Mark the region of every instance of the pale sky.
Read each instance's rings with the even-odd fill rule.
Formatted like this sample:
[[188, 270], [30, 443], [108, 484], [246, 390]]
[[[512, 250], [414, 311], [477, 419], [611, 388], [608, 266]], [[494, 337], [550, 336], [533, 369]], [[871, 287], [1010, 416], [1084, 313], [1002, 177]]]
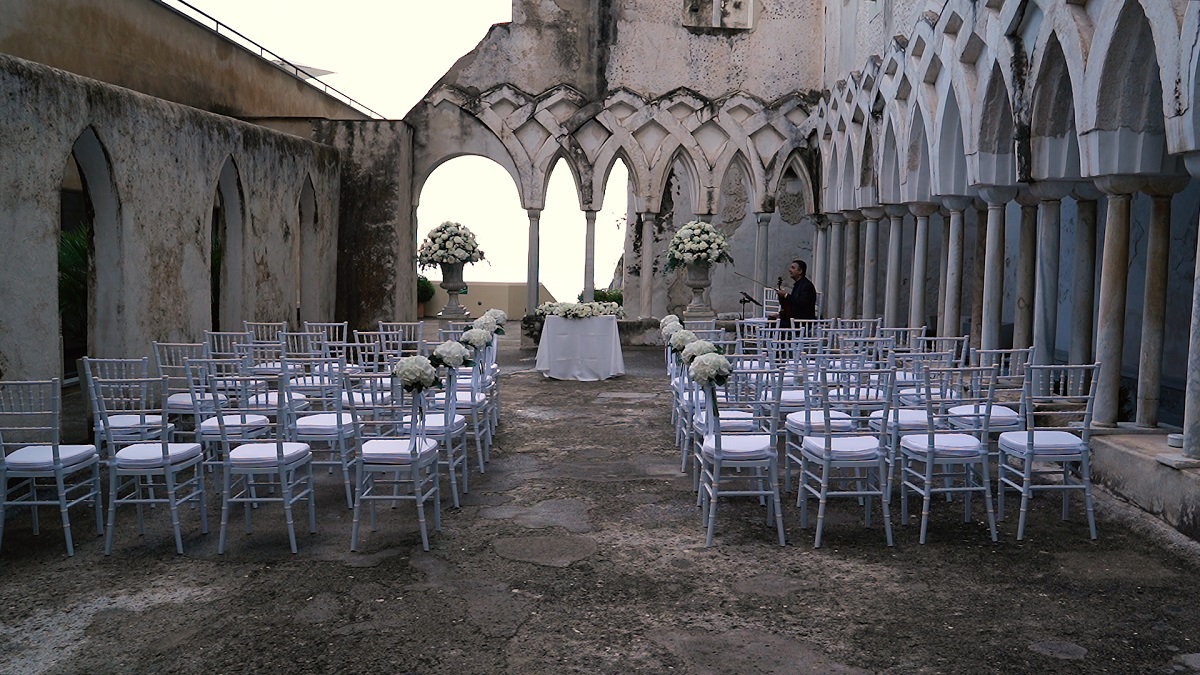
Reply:
[[[459, 58], [475, 47], [493, 24], [510, 21], [512, 0], [456, 0], [452, 2], [426, 2], [411, 0], [188, 0], [191, 4], [293, 63], [335, 72], [320, 79], [389, 119], [401, 119]], [[528, 221], [511, 178], [499, 165], [479, 157], [460, 157], [440, 166], [425, 184], [418, 209], [418, 238], [445, 219], [461, 222], [475, 232], [488, 260], [466, 268], [465, 281], [522, 281], [526, 280]], [[540, 279], [558, 300], [573, 300], [583, 287], [584, 220], [569, 171], [561, 165], [554, 171], [541, 222]], [[626, 176], [623, 164], [617, 163], [609, 180], [605, 208], [596, 219], [596, 285], [606, 287], [623, 248]], [[426, 270], [428, 277], [438, 278], [437, 270]]]

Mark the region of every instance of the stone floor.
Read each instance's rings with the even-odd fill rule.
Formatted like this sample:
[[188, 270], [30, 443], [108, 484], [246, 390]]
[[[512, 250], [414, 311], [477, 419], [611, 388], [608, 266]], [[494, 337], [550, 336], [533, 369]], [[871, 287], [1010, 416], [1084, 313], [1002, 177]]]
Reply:
[[507, 340], [502, 351], [503, 421], [487, 474], [474, 474], [462, 509], [447, 508], [429, 553], [422, 552], [411, 508], [382, 509], [378, 532], [366, 532], [360, 553], [349, 553], [350, 514], [340, 502], [340, 482], [321, 474], [317, 533], [299, 535], [300, 554], [290, 555], [280, 512], [266, 506], [255, 514], [255, 533], [246, 536], [235, 522], [226, 555], [216, 555], [218, 508], [210, 503], [211, 533], [201, 536], [195, 511], [183, 513], [186, 555], [174, 555], [166, 512], [151, 512], [146, 534], [138, 537], [131, 509], [119, 513], [114, 554], [105, 558], [100, 540], [88, 534], [89, 511], [73, 512], [78, 554], [67, 559], [53, 513], [43, 512], [43, 533], [34, 538], [26, 511], [8, 521], [0, 563], [0, 673], [418, 672], [959, 673], [991, 672], [1156, 673], [1191, 670], [1200, 658], [1200, 554], [1196, 545], [1112, 497], [1100, 497], [1100, 540], [1089, 542], [1081, 508], [1063, 523], [1055, 499], [1036, 501], [1027, 540], [1015, 542], [1015, 517], [1001, 524], [1001, 542], [990, 543], [980, 510], [965, 524], [958, 504], [936, 503], [928, 545], [918, 545], [913, 527], [897, 527], [897, 546], [888, 549], [878, 522], [866, 529], [854, 503], [833, 503], [824, 547], [815, 550], [793, 504], [784, 508], [789, 545], [779, 548], [758, 504], [733, 499], [719, 509], [716, 546], [703, 548], [703, 531], [688, 478], [681, 475], [669, 425], [667, 390], [659, 350], [626, 350], [627, 376], [598, 384], [550, 381], [533, 371], [533, 353]]

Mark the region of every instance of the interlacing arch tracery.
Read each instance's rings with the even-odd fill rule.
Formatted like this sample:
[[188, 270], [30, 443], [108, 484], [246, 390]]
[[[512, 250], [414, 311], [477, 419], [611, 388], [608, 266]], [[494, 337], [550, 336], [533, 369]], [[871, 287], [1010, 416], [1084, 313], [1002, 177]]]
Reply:
[[[673, 171], [683, 170], [693, 207], [698, 214], [715, 213], [722, 184], [732, 167], [739, 167], [748, 183], [755, 212], [773, 212], [775, 194], [797, 150], [808, 146], [813, 130], [810, 98], [797, 93], [768, 102], [738, 91], [711, 101], [688, 89], [679, 89], [652, 100], [626, 89], [613, 90], [600, 105], [590, 101], [570, 86], [561, 85], [534, 96], [506, 84], [474, 96], [449, 84], [431, 93], [425, 102], [431, 107], [450, 102], [487, 128], [501, 143], [508, 158], [494, 158], [503, 165], [514, 167], [524, 209], [543, 209], [549, 173], [561, 158], [574, 176], [582, 210], [601, 209], [607, 178], [616, 161], [625, 162], [633, 189], [634, 208], [641, 212], [657, 212]], [[424, 166], [435, 166], [445, 160], [424, 157]], [[808, 181], [810, 171], [793, 172]]]

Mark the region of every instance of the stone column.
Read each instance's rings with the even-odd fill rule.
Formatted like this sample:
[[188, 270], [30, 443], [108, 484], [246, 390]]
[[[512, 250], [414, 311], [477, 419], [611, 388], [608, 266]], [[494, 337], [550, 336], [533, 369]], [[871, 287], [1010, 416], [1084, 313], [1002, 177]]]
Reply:
[[949, 257], [947, 249], [949, 242], [949, 211], [943, 206], [939, 206], [939, 214], [941, 222], [941, 229], [938, 280], [938, 297], [936, 303], [937, 335], [944, 336], [948, 334], [946, 324], [945, 310]]
[[980, 198], [976, 198], [974, 202], [974, 209], [976, 217], [976, 230], [975, 243], [971, 265], [973, 271], [971, 279], [971, 295], [972, 299], [970, 323], [970, 342], [972, 349], [980, 349], [982, 337], [982, 308], [984, 288], [984, 266], [986, 242], [986, 235], [987, 203]]
[[844, 293], [843, 246], [846, 218], [839, 212], [834, 212], [826, 215], [830, 223], [829, 232], [829, 247], [827, 271], [825, 282], [825, 302], [827, 309], [822, 315], [827, 318], [834, 318], [843, 316], [842, 309], [842, 297]]
[[947, 266], [945, 299], [943, 313], [945, 328], [944, 336], [958, 336], [961, 332], [961, 306], [963, 279], [963, 252], [965, 221], [964, 212], [971, 205], [973, 200], [967, 197], [946, 197], [942, 201], [950, 211], [949, 226], [946, 248]]
[[887, 215], [883, 207], [869, 207], [861, 210], [865, 220], [863, 263], [863, 287], [862, 314], [863, 318], [874, 318], [879, 317], [877, 295], [878, 273], [879, 219]]
[[1072, 294], [1071, 333], [1069, 352], [1069, 364], [1088, 364], [1093, 362], [1095, 291], [1095, 263], [1097, 239], [1097, 201], [1103, 194], [1089, 181], [1077, 183], [1073, 195], [1077, 203], [1077, 223], [1074, 242]]
[[1039, 199], [1033, 195], [1027, 187], [1019, 191], [1016, 198], [1021, 207], [1021, 213], [1016, 282], [1016, 289], [1013, 348], [1027, 348], [1033, 344], [1033, 321], [1036, 284], [1037, 244], [1037, 224]]
[[1122, 365], [1128, 271], [1131, 197], [1144, 186], [1144, 181], [1135, 177], [1105, 176], [1096, 180], [1097, 186], [1108, 194], [1099, 301], [1097, 355], [1100, 365], [1093, 421], [1095, 425], [1103, 427], [1116, 427], [1119, 414], [1119, 393]]
[[526, 209], [529, 221], [527, 269], [526, 302], [526, 315], [533, 315], [539, 303], [539, 261], [540, 257], [539, 240], [540, 219], [541, 209]]
[[640, 258], [641, 265], [640, 286], [640, 298], [641, 310], [639, 314], [641, 318], [653, 318], [653, 310], [652, 306], [653, 300], [654, 260], [654, 232], [657, 213], [642, 213], [642, 236]]
[[908, 208], [914, 214], [916, 222], [911, 282], [908, 325], [913, 328], [927, 325], [926, 306], [926, 293], [929, 223], [929, 217], [939, 209], [939, 205], [931, 203], [911, 203]]
[[[757, 225], [755, 246], [754, 279], [761, 284], [771, 285], [767, 278], [769, 273], [768, 239], [769, 225], [774, 213], [766, 212], [757, 212], [756, 217]], [[755, 294], [761, 297], [761, 290], [756, 288]]]
[[1061, 218], [1061, 199], [1071, 193], [1073, 185], [1069, 183], [1049, 181], [1041, 181], [1031, 185], [1029, 192], [1040, 201], [1038, 216], [1036, 270], [1033, 331], [1034, 361], [1039, 364], [1054, 364], [1057, 342], [1057, 314], [1059, 294], [1058, 274], [1059, 270]]
[[1147, 241], [1146, 274], [1143, 304], [1141, 348], [1139, 362], [1136, 413], [1136, 426], [1154, 428], [1158, 426], [1158, 412], [1161, 388], [1161, 379], [1165, 330], [1171, 220], [1171, 206], [1173, 195], [1186, 187], [1188, 180], [1184, 178], [1165, 178], [1151, 181], [1144, 191], [1152, 197], [1152, 209]]
[[909, 212], [907, 207], [903, 205], [885, 205], [885, 210], [890, 220], [889, 229], [888, 259], [886, 269], [885, 304], [883, 326], [888, 327], [900, 327], [899, 318], [899, 308], [901, 277], [901, 250], [903, 235], [903, 218]]
[[583, 298], [584, 302], [592, 302], [595, 298], [594, 290], [595, 264], [595, 226], [597, 211], [593, 210], [585, 210], [586, 224]]
[[1016, 187], [993, 187], [981, 189], [980, 194], [988, 204], [982, 309], [982, 318], [980, 348], [987, 350], [1000, 348], [1000, 331], [1003, 311], [1004, 249], [1005, 210], [1007, 205], [1016, 195]]
[[862, 212], [855, 210], [846, 210], [842, 212], [847, 221], [844, 245], [846, 266], [845, 271], [845, 291], [842, 307], [844, 317], [853, 319], [862, 317], [859, 307], [859, 282], [860, 274], [859, 251], [859, 241], [860, 223], [863, 218]]
[[[1192, 467], [1200, 466], [1200, 238], [1198, 238], [1196, 256], [1196, 270], [1194, 274], [1193, 291], [1190, 325], [1189, 355], [1187, 365], [1183, 430], [1184, 439], [1183, 456], [1189, 460]], [[1188, 168], [1193, 177], [1200, 176], [1200, 153], [1190, 153], [1184, 158]]]
[[828, 224], [823, 215], [817, 223], [813, 259], [813, 264], [809, 267], [813, 275], [811, 279], [818, 294], [819, 301], [817, 309], [818, 318], [826, 316], [827, 299], [825, 297], [828, 254], [828, 241], [829, 237]]

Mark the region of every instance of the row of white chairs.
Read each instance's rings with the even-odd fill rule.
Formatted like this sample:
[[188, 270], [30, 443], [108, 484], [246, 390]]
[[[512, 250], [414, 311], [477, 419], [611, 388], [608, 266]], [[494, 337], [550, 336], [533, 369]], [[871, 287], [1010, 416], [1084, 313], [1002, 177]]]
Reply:
[[[684, 472], [693, 463], [699, 502], [704, 508], [708, 544], [712, 542], [717, 500], [726, 466], [735, 469], [729, 477], [753, 477], [755, 484], [748, 492], [773, 505], [776, 500], [768, 474], [782, 474], [785, 493], [797, 476], [802, 526], [807, 527], [807, 501], [818, 500], [816, 546], [821, 543], [827, 500], [832, 496], [853, 496], [865, 505], [869, 525], [872, 499], [882, 504], [887, 542], [893, 544], [889, 507], [895, 483], [901, 488], [901, 518], [907, 523], [909, 494], [922, 497], [920, 542], [925, 543], [933, 495], [962, 493], [965, 518], [970, 518], [971, 494], [983, 494], [991, 535], [996, 538], [994, 512], [1003, 518], [1005, 490], [1017, 490], [1022, 496], [1017, 538], [1024, 538], [1029, 501], [1037, 490], [1062, 490], [1064, 519], [1067, 515], [1068, 491], [1082, 491], [1091, 537], [1096, 538], [1090, 479], [1089, 434], [1097, 366], [1034, 366], [1030, 350], [992, 350], [972, 353], [968, 367], [938, 351], [924, 361], [908, 352], [890, 352], [889, 364], [872, 363], [863, 353], [813, 352], [764, 349], [763, 353], [738, 354], [735, 340], [726, 347], [735, 372], [729, 384], [706, 391], [690, 384], [683, 364], [671, 361], [676, 418]], [[992, 467], [997, 467], [997, 509], [992, 510]], [[780, 519], [779, 510], [772, 505], [767, 515]], [[714, 417], [708, 407], [715, 404], [721, 411]], [[1054, 473], [1055, 481], [1038, 480]]]

